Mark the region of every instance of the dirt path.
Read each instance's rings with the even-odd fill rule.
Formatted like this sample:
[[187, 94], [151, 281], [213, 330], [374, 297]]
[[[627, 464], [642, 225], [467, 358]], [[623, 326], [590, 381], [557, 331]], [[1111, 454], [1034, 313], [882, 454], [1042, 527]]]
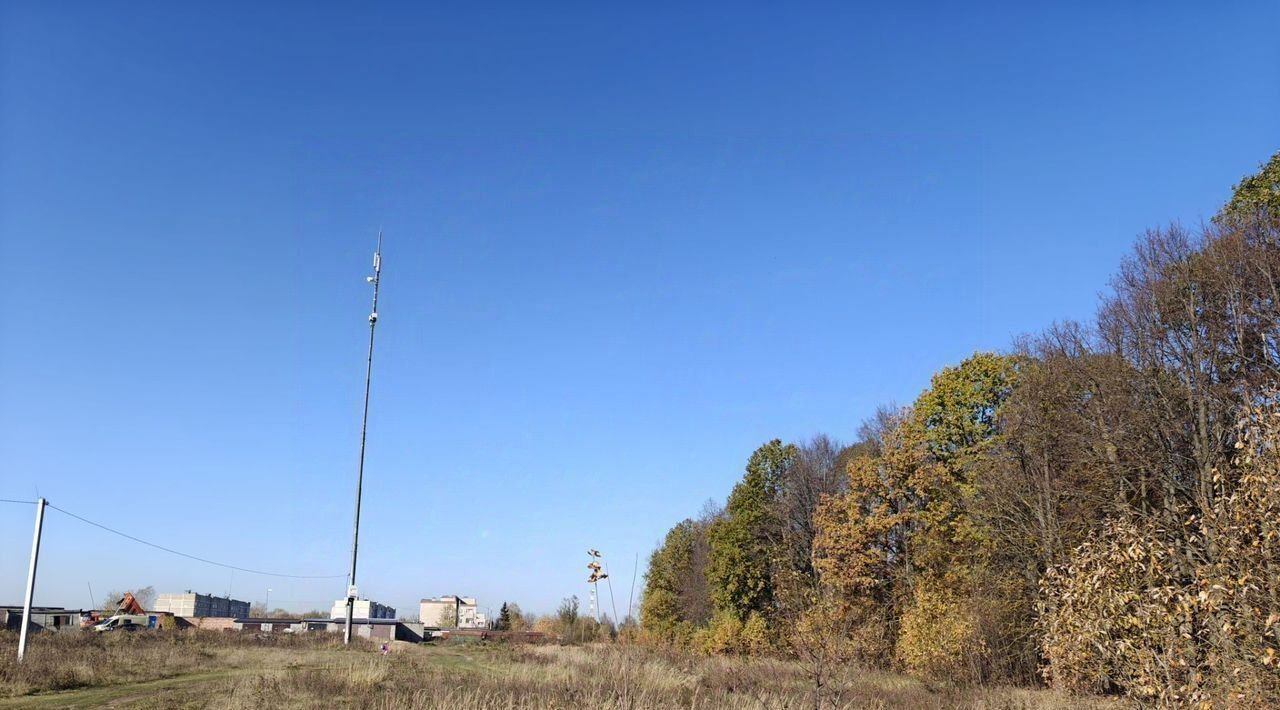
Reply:
[[258, 669], [243, 668], [239, 669], [222, 669], [207, 672], [187, 674], [158, 680], [54, 692], [13, 698], [0, 699], [0, 708], [122, 708], [141, 703], [145, 707], [166, 708], [183, 706], [183, 702], [189, 705], [193, 698], [192, 689], [198, 685], [258, 671]]

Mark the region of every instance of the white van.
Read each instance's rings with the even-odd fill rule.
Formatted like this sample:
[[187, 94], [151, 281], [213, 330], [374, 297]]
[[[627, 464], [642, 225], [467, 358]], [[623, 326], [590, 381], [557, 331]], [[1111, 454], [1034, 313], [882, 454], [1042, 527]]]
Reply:
[[158, 620], [156, 616], [135, 614], [131, 615], [122, 614], [113, 616], [91, 627], [93, 631], [98, 632], [115, 631], [113, 630], [132, 631], [156, 628]]

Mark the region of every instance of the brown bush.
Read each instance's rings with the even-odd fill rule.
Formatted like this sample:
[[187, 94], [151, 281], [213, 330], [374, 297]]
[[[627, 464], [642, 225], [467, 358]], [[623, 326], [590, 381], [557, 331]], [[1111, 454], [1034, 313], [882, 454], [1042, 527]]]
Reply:
[[1216, 503], [1202, 516], [1186, 515], [1184, 528], [1172, 531], [1153, 522], [1114, 521], [1107, 524], [1096, 542], [1083, 543], [1066, 563], [1050, 571], [1044, 580], [1041, 621], [1047, 678], [1056, 687], [1077, 692], [1117, 692], [1161, 706], [1280, 706], [1280, 513], [1280, 409], [1268, 395], [1269, 407], [1251, 408], [1238, 426], [1237, 453], [1229, 471], [1212, 471]]
[[922, 584], [916, 587], [912, 605], [904, 611], [896, 651], [899, 661], [907, 671], [924, 678], [943, 679], [965, 683], [977, 683], [981, 678], [980, 666], [985, 663], [989, 653], [979, 633], [979, 621], [967, 599], [938, 584]]

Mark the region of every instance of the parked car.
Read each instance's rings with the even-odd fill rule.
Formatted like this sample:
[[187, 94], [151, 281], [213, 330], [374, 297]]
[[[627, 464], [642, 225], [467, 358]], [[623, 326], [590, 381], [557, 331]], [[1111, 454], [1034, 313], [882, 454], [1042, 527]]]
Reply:
[[119, 614], [111, 617], [91, 627], [94, 632], [122, 631], [134, 631], [155, 628], [156, 624], [156, 617], [147, 615], [127, 614]]

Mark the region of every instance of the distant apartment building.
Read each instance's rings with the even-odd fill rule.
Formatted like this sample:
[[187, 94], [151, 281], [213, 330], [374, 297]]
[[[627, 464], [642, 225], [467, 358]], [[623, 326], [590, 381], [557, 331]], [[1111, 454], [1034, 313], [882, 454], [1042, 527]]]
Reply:
[[[392, 607], [367, 599], [355, 599], [353, 609], [353, 619], [396, 619], [396, 609]], [[331, 610], [331, 619], [346, 619], [346, 599], [340, 599], [335, 601]]]
[[166, 612], [179, 617], [218, 617], [239, 618], [248, 617], [250, 613], [250, 606], [249, 602], [223, 597], [194, 593], [189, 590], [183, 593], [172, 593], [160, 594], [150, 611]]
[[419, 620], [425, 625], [431, 627], [484, 628], [487, 622], [485, 615], [478, 610], [476, 598], [470, 597], [461, 597], [454, 595], [446, 595], [441, 597], [421, 599]]

